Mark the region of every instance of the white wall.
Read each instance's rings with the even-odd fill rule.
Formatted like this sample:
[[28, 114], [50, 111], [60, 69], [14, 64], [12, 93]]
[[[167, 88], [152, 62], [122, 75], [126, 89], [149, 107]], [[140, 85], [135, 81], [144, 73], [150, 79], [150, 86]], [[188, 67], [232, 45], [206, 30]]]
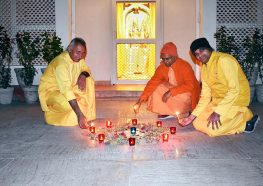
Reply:
[[196, 0], [165, 0], [164, 3], [163, 11], [164, 19], [164, 42], [168, 42], [170, 41], [174, 42], [177, 46], [178, 51], [178, 55], [182, 58], [188, 61], [192, 66], [195, 71], [195, 66], [192, 61], [189, 54], [190, 46], [191, 42], [196, 38]]
[[[111, 80], [111, 73], [113, 65], [113, 49], [112, 16], [111, 12], [112, 8], [112, 0], [100, 0], [96, 1], [92, 0], [75, 0], [75, 30], [76, 36], [84, 38], [87, 43], [88, 50], [87, 61], [88, 66], [91, 68], [93, 76], [96, 81], [107, 81]], [[164, 31], [163, 36], [164, 42], [172, 41], [175, 42], [178, 48], [178, 52], [180, 56], [190, 62], [194, 70], [195, 68], [189, 56], [189, 47], [191, 42], [195, 39], [196, 31], [196, 0], [164, 0], [163, 5], [163, 21]]]
[[56, 21], [56, 31], [57, 35], [61, 38], [62, 44], [64, 47], [65, 48], [69, 43], [71, 39], [71, 0], [56, 0], [55, 3]]
[[98, 1], [90, 0], [76, 0], [75, 3], [76, 8], [75, 11], [75, 29], [77, 37], [82, 37], [86, 42], [88, 51], [86, 60], [88, 65], [91, 69], [93, 77], [97, 81], [109, 81], [111, 76], [113, 56], [112, 49], [113, 45], [112, 40], [112, 26], [111, 11], [112, 7], [111, 0], [96, 0]]
[[[66, 47], [73, 36], [82, 37], [87, 43], [88, 52], [86, 62], [91, 69], [93, 77], [97, 81], [110, 81], [113, 64], [113, 49], [112, 14], [112, 0], [56, 0], [56, 27], [57, 33], [62, 39], [63, 46]], [[191, 43], [196, 37], [196, 0], [168, 0], [162, 1], [162, 3], [161, 9], [162, 19], [161, 26], [163, 26], [163, 35], [160, 36], [161, 40], [158, 42], [164, 43], [169, 41], [173, 41], [177, 45], [179, 56], [188, 61], [192, 66], [195, 71], [195, 65], [193, 64], [189, 55], [189, 47]], [[215, 24], [215, 19], [210, 14], [215, 14], [215, 9], [208, 6], [215, 6], [215, 0], [203, 0], [206, 7], [202, 8], [206, 11], [202, 12], [203, 18], [204, 28], [203, 32], [205, 36], [208, 32], [208, 40], [210, 37], [209, 33], [214, 33], [213, 26], [211, 26], [211, 21]], [[38, 84], [41, 74], [40, 70], [41, 66], [36, 66], [38, 73], [34, 80], [34, 84]], [[17, 84], [16, 78], [13, 78], [13, 85]], [[14, 77], [15, 77], [14, 72], [12, 72]], [[71, 20], [72, 17], [75, 20]]]
[[216, 39], [214, 38], [214, 34], [216, 31], [216, 0], [202, 0], [202, 14], [201, 12], [202, 25], [201, 36], [206, 37], [208, 40], [211, 46], [215, 49], [216, 47]]
[[[112, 10], [112, 0], [56, 0], [55, 7], [56, 5], [56, 27], [57, 33], [62, 39], [63, 46], [65, 48], [73, 37], [81, 37], [86, 41], [88, 52], [86, 62], [91, 69], [93, 77], [97, 81], [110, 81], [113, 64], [113, 47]], [[160, 38], [159, 42], [161, 45], [166, 42], [171, 41], [177, 45], [179, 56], [188, 61], [192, 66], [195, 71], [195, 67], [189, 55], [189, 46], [196, 36], [196, 0], [166, 0], [162, 2], [161, 11], [162, 17], [160, 25], [163, 27], [163, 32]], [[40, 71], [41, 66], [36, 66], [38, 72], [33, 83], [37, 85], [42, 74]], [[17, 84], [16, 78], [13, 78], [12, 85]], [[14, 71], [13, 73], [13, 77], [15, 77]]]

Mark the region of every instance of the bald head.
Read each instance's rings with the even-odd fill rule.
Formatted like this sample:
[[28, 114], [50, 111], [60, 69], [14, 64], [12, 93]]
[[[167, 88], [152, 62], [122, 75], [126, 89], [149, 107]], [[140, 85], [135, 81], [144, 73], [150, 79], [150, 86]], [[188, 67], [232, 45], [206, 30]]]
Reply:
[[86, 42], [81, 38], [76, 38], [72, 39], [72, 40], [68, 46], [66, 50], [67, 50], [71, 58], [74, 62], [79, 62], [80, 60], [85, 58], [86, 56], [86, 51], [87, 53], [86, 46]]
[[66, 50], [69, 52], [69, 50], [78, 45], [80, 45], [84, 47], [86, 51], [86, 42], [81, 38], [75, 37], [77, 38], [72, 39]]

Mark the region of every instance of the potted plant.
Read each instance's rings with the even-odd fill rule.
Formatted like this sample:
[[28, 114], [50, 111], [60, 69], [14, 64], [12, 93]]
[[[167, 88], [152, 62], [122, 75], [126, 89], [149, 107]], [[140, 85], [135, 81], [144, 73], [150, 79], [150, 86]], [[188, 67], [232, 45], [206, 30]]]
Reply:
[[[54, 31], [54, 33], [50, 33], [46, 32], [40, 36], [42, 36], [41, 42], [42, 44], [42, 53], [44, 61], [48, 64], [58, 55], [63, 52], [62, 41], [61, 43], [61, 38], [58, 37]], [[41, 69], [42, 73], [46, 69]]]
[[250, 81], [251, 86], [255, 86], [258, 76], [261, 81], [261, 85], [257, 85], [256, 88], [256, 92], [258, 101], [262, 103], [263, 101], [263, 88], [262, 84], [263, 76], [262, 72], [263, 68], [263, 35], [261, 34], [259, 29], [255, 29], [254, 33], [253, 33], [252, 37], [248, 37], [248, 36], [244, 39], [243, 46], [246, 51], [244, 60], [242, 61], [244, 68], [245, 66], [244, 71]]
[[37, 72], [34, 66], [33, 61], [39, 56], [40, 52], [39, 46], [40, 42], [39, 38], [33, 39], [29, 32], [18, 32], [16, 35], [17, 50], [17, 55], [19, 63], [23, 66], [23, 68], [17, 69], [15, 69], [16, 74], [19, 85], [23, 88], [26, 100], [28, 103], [32, 103], [36, 101], [38, 97], [37, 94], [35, 95], [35, 91], [37, 93], [37, 88], [36, 86], [32, 86], [34, 78]]
[[11, 72], [10, 65], [12, 58], [12, 49], [13, 49], [11, 40], [8, 35], [4, 27], [0, 26], [0, 104], [10, 104], [12, 101], [14, 89], [15, 88], [10, 86], [11, 80]]
[[214, 35], [214, 38], [216, 38], [216, 41], [217, 51], [227, 53], [233, 55], [238, 61], [239, 59], [239, 50], [235, 42], [235, 40], [234, 36], [228, 36], [227, 34], [226, 27], [222, 26], [223, 27], [220, 27]]

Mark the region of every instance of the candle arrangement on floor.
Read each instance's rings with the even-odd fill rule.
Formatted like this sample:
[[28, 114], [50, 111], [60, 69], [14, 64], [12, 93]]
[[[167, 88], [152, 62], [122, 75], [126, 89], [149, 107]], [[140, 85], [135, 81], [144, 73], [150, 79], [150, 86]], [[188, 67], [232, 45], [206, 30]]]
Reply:
[[92, 140], [98, 141], [99, 143], [115, 145], [129, 144], [131, 146], [138, 144], [150, 143], [169, 142], [169, 134], [171, 134], [171, 138], [175, 135], [176, 131], [176, 127], [172, 126], [173, 127], [165, 127], [162, 121], [156, 121], [156, 123], [141, 123], [136, 119], [130, 119], [125, 123], [121, 125], [115, 125], [113, 121], [107, 120], [105, 125], [101, 127], [95, 127], [94, 123], [90, 126], [88, 131], [87, 136]]
[[162, 121], [157, 121], [156, 123], [157, 127], [162, 127]]

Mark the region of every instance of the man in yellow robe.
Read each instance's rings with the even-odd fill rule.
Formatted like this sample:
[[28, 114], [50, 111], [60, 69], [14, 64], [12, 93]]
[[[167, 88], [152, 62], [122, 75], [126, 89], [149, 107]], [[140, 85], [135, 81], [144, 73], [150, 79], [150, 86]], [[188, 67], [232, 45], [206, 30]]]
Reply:
[[44, 112], [46, 122], [51, 125], [62, 126], [73, 126], [78, 125], [82, 129], [87, 127], [87, 122], [96, 118], [95, 97], [94, 81], [90, 74], [90, 70], [85, 63], [86, 49], [86, 44], [84, 40], [80, 38], [74, 38], [70, 43], [65, 52], [62, 53], [52, 60], [45, 71], [40, 80], [39, 87], [39, 96], [41, 107]]
[[228, 54], [214, 51], [208, 42], [205, 38], [199, 38], [192, 42], [190, 49], [192, 53], [198, 60], [202, 62], [201, 74], [202, 86], [201, 97], [196, 108], [189, 117], [185, 118], [181, 121], [181, 125], [184, 126], [190, 124], [193, 120], [193, 124], [196, 129], [211, 136], [215, 136], [228, 135], [246, 132], [248, 133], [253, 132], [259, 120], [259, 115], [254, 116], [248, 107], [250, 100], [250, 90], [248, 81], [237, 60], [232, 56]]

